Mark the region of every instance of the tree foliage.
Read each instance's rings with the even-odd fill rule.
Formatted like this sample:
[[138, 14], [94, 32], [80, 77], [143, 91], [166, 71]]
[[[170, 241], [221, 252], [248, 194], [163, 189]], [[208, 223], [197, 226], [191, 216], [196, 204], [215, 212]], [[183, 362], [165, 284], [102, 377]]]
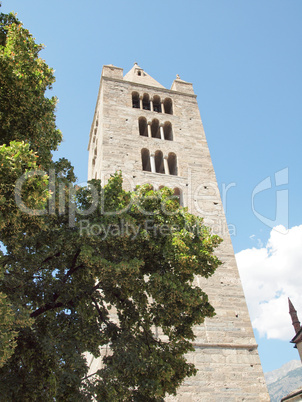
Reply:
[[13, 14], [6, 15], [0, 14], [0, 67], [1, 71], [0, 78], [0, 137], [3, 143], [9, 144], [12, 140], [24, 141], [30, 144], [32, 150], [36, 151], [40, 161], [45, 166], [51, 159], [51, 150], [55, 150], [61, 140], [61, 132], [56, 128], [54, 110], [57, 101], [56, 97], [48, 98], [44, 96], [46, 89], [51, 89], [52, 85], [55, 80], [52, 69], [38, 56], [43, 46], [37, 45], [28, 30], [23, 27]]
[[[213, 253], [220, 241], [217, 236], [212, 236], [200, 219], [179, 208], [178, 200], [167, 187], [155, 192], [150, 185], [140, 186], [134, 193], [123, 190], [121, 173], [116, 173], [105, 186], [93, 179], [87, 188], [79, 188], [74, 185], [73, 169], [67, 161], [52, 162], [51, 152], [59, 145], [61, 135], [55, 125], [55, 98], [45, 98], [45, 91], [54, 81], [53, 72], [39, 57], [40, 48], [14, 15], [1, 15], [0, 19], [0, 136], [3, 144], [0, 148], [0, 237], [4, 249], [0, 257], [0, 324], [2, 345], [0, 351], [0, 394], [6, 401], [67, 401], [71, 400], [128, 401], [162, 401], [165, 395], [174, 393], [184, 378], [195, 373], [195, 367], [186, 361], [184, 354], [193, 349], [194, 334], [192, 327], [215, 313], [205, 293], [193, 285], [194, 275], [211, 276], [220, 263]], [[104, 360], [94, 374], [88, 370], [87, 353]], [[101, 353], [100, 346], [108, 347], [108, 353]]]

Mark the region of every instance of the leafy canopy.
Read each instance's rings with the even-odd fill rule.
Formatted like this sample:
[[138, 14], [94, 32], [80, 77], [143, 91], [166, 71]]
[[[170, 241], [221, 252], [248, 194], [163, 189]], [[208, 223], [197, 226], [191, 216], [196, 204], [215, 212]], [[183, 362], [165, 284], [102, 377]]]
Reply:
[[[61, 134], [55, 124], [55, 98], [48, 99], [44, 94], [54, 81], [53, 72], [38, 55], [41, 48], [14, 15], [0, 14], [0, 139], [0, 238], [3, 250], [0, 256], [0, 341], [0, 393], [6, 401], [54, 401], [85, 400], [114, 401], [162, 401], [166, 394], [174, 394], [184, 378], [195, 373], [195, 367], [186, 361], [184, 354], [193, 349], [194, 334], [192, 328], [215, 313], [206, 295], [200, 288], [193, 285], [194, 275], [211, 276], [220, 262], [213, 253], [221, 240], [216, 236], [212, 236], [200, 219], [183, 210], [169, 188], [154, 191], [150, 185], [139, 186], [134, 193], [123, 190], [121, 173], [116, 173], [105, 186], [93, 179], [87, 188], [79, 188], [74, 185], [73, 169], [65, 159], [53, 163], [51, 152], [56, 149], [61, 139]], [[95, 372], [89, 371], [88, 364], [92, 356], [103, 360]]]

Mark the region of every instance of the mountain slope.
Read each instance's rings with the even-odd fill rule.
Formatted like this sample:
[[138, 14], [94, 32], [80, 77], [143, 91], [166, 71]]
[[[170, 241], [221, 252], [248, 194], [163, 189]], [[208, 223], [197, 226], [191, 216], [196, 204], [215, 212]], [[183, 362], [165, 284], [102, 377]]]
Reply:
[[297, 389], [302, 387], [302, 367], [300, 361], [295, 360], [285, 364], [280, 368], [271, 372], [265, 373], [265, 377], [267, 385], [271, 400], [271, 402], [280, 402], [281, 398], [286, 396], [291, 392]]

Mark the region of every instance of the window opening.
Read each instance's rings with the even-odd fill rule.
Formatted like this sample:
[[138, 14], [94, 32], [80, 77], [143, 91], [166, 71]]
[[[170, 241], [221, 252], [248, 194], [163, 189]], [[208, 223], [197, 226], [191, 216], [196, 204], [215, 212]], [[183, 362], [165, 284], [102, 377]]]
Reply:
[[142, 165], [142, 169], [143, 171], [147, 171], [151, 172], [150, 155], [150, 153], [148, 149], [142, 149], [141, 151]]
[[139, 120], [139, 134], [142, 136], [148, 137], [148, 126], [147, 121], [144, 117], [140, 117]]
[[158, 96], [154, 96], [153, 101], [153, 108], [154, 112], [159, 112], [160, 114], [161, 110], [161, 106], [160, 97]]
[[153, 119], [151, 125], [151, 134], [153, 138], [159, 138], [159, 139], [161, 138], [160, 134], [160, 130], [159, 121], [157, 119]]
[[138, 108], [139, 110], [140, 106], [140, 102], [139, 95], [137, 92], [133, 92], [132, 95], [132, 107], [134, 108]]
[[164, 127], [164, 136], [165, 140], [173, 141], [173, 137], [172, 126], [170, 122], [165, 122]]
[[155, 154], [155, 163], [156, 173], [160, 173], [163, 174], [165, 173], [164, 169], [163, 154], [161, 151], [156, 151]]
[[172, 115], [173, 113], [172, 102], [171, 98], [166, 98], [164, 101], [164, 110], [166, 114], [170, 114]]
[[177, 163], [177, 158], [175, 153], [169, 153], [168, 156], [168, 163], [170, 175], [176, 175], [178, 174]]
[[143, 109], [146, 110], [150, 110], [150, 99], [148, 94], [144, 94], [142, 101], [143, 105]]

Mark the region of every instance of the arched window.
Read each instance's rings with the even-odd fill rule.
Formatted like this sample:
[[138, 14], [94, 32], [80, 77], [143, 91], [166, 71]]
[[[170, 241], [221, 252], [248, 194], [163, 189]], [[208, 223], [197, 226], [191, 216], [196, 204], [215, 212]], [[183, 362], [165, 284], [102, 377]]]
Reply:
[[177, 158], [175, 153], [172, 152], [168, 154], [168, 163], [170, 175], [176, 175], [178, 174], [177, 163]]
[[171, 98], [166, 98], [163, 103], [164, 105], [164, 110], [166, 114], [171, 114], [172, 116], [173, 112], [172, 102]]
[[164, 128], [164, 136], [165, 140], [168, 140], [173, 141], [173, 137], [172, 126], [170, 122], [165, 122], [164, 125], [163, 130]]
[[160, 134], [160, 130], [159, 121], [157, 119], [153, 119], [151, 125], [151, 134], [153, 138], [159, 138], [159, 139], [161, 138]]
[[146, 110], [150, 110], [150, 99], [148, 94], [144, 94], [142, 101], [143, 105], [143, 109]]
[[153, 108], [154, 112], [159, 112], [160, 114], [161, 110], [161, 104], [160, 97], [158, 96], [154, 96], [153, 101]]
[[143, 171], [147, 171], [151, 172], [150, 155], [150, 153], [148, 149], [142, 149], [141, 151], [142, 165], [142, 169]]
[[137, 92], [133, 92], [132, 95], [132, 107], [134, 108], [138, 108], [139, 110], [140, 106], [140, 102], [139, 95]]
[[148, 137], [148, 126], [146, 118], [142, 117], [140, 117], [139, 120], [139, 134], [142, 136]]
[[174, 188], [174, 197], [177, 198], [180, 205], [181, 206], [183, 206], [182, 193], [180, 189], [178, 188]]
[[164, 169], [163, 154], [161, 151], [156, 151], [155, 154], [155, 165], [156, 173], [160, 173], [164, 174], [165, 173]]

